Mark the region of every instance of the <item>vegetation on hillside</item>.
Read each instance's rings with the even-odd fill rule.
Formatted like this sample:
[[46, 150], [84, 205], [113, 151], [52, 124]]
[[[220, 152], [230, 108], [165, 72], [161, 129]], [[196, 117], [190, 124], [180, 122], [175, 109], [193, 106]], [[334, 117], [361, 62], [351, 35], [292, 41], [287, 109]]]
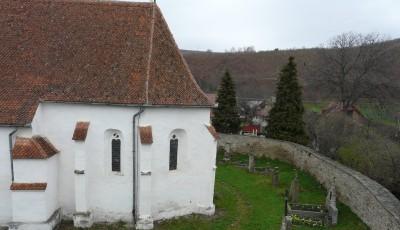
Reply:
[[396, 127], [398, 124], [396, 117], [400, 119], [400, 104], [398, 103], [378, 103], [375, 101], [368, 100], [363, 102], [359, 103], [359, 108], [364, 116], [366, 116], [366, 118], [372, 122], [378, 123], [389, 126]]
[[[389, 110], [382, 111], [375, 105], [362, 103], [360, 107], [368, 108], [368, 113], [363, 113], [367, 119], [366, 123], [360, 123], [343, 113], [322, 114], [314, 111], [322, 106], [308, 104], [305, 118], [307, 130], [312, 142], [312, 147], [321, 153], [350, 167], [357, 170], [382, 184], [398, 197], [400, 197], [400, 169], [399, 171], [400, 160], [399, 127], [396, 126], [394, 119], [388, 119], [389, 115], [384, 113]], [[383, 123], [379, 117], [388, 117]]]
[[[194, 52], [184, 51], [183, 54], [191, 70], [197, 81], [203, 90], [211, 93], [216, 92], [225, 70], [229, 69], [237, 85], [237, 93], [240, 98], [267, 98], [274, 95], [275, 90], [280, 68], [286, 63], [289, 56], [294, 56], [298, 64], [298, 77], [304, 87], [303, 94], [307, 100], [316, 100], [320, 99], [320, 90], [313, 90], [310, 86], [310, 76], [308, 71], [311, 66], [318, 61], [320, 48], [313, 48], [309, 49], [274, 50], [270, 51], [248, 52], [235, 53], [229, 52], [224, 53], [204, 52]], [[395, 67], [392, 74], [399, 83], [400, 79], [400, 39], [386, 42], [394, 48], [390, 51], [393, 55], [397, 55], [397, 59], [393, 61]]]
[[290, 57], [288, 63], [282, 69], [277, 87], [276, 100], [268, 116], [267, 137], [294, 142], [306, 145], [308, 142], [308, 138], [305, 131], [303, 118], [304, 108], [302, 100], [302, 93], [301, 88], [297, 80], [297, 71], [295, 62], [293, 57]]
[[400, 79], [394, 74], [395, 62], [399, 55], [393, 52], [394, 48], [392, 44], [384, 41], [386, 40], [378, 34], [366, 34], [366, 35], [349, 32], [341, 34], [333, 38], [328, 44], [326, 49], [320, 49], [318, 52], [318, 58], [310, 68], [309, 75], [309, 81], [315, 90], [319, 90], [320, 95], [335, 101], [341, 103], [343, 110], [347, 111], [357, 105], [360, 100], [364, 98], [375, 99], [381, 101], [390, 100], [397, 96], [396, 94], [400, 89]]
[[[309, 110], [305, 118], [309, 135], [312, 139], [312, 147], [320, 152], [349, 166], [376, 180], [392, 191], [396, 195], [400, 198], [400, 171], [398, 167], [400, 163], [400, 128], [398, 123], [400, 108], [394, 101], [399, 99], [400, 82], [398, 70], [399, 62], [399, 41], [384, 41], [381, 36], [374, 34], [363, 35], [352, 33], [346, 33], [333, 38], [325, 48], [317, 51], [318, 61], [313, 62], [308, 80], [311, 86], [317, 91], [319, 96], [326, 96], [329, 101], [333, 99], [341, 103], [343, 113], [320, 113], [324, 106], [320, 103], [308, 103], [306, 107]], [[363, 118], [363, 122], [356, 120], [350, 115], [357, 111]]]
[[222, 79], [219, 90], [218, 90], [216, 102], [218, 107], [213, 110], [214, 115], [212, 119], [212, 123], [218, 132], [225, 133], [238, 133], [240, 129], [240, 121], [237, 106], [235, 87], [234, 83], [228, 71], [226, 71]]
[[337, 152], [337, 157], [340, 162], [359, 171], [382, 184], [394, 193], [398, 197], [400, 197], [400, 145], [391, 139], [384, 136], [377, 130], [374, 128], [362, 127], [355, 130], [352, 135], [347, 136], [348, 140], [341, 145]]

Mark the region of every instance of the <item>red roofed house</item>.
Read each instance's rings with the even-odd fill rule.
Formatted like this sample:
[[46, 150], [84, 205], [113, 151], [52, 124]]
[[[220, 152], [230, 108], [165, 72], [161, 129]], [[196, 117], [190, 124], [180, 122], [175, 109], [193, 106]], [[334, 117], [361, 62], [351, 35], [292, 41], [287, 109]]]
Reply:
[[179, 50], [159, 9], [155, 3], [141, 3], [85, 0], [1, 0], [0, 5], [0, 215], [0, 227], [4, 225], [14, 229], [51, 229], [62, 219], [73, 219], [75, 226], [90, 227], [93, 222], [134, 221], [138, 229], [152, 229], [153, 221], [193, 213], [212, 215], [215, 211], [213, 202], [217, 135], [210, 125], [210, 111], [212, 106], [195, 81]]
[[248, 134], [257, 136], [257, 135], [261, 133], [261, 126], [259, 125], [249, 125], [251, 124], [243, 126], [241, 132], [243, 134], [247, 134], [248, 136]]
[[367, 119], [362, 113], [358, 107], [354, 105], [349, 108], [344, 108], [343, 103], [334, 102], [330, 102], [328, 106], [321, 111], [322, 113], [326, 115], [338, 113], [342, 113], [344, 112], [356, 122], [361, 123], [359, 124], [364, 124], [368, 123], [368, 120]]

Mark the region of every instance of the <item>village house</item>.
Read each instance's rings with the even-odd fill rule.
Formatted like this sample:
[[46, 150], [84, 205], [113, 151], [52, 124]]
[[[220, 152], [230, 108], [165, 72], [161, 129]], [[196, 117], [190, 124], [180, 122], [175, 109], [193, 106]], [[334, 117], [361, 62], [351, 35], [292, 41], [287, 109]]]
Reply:
[[244, 120], [246, 124], [242, 126], [240, 134], [250, 135], [254, 135], [265, 134], [268, 123], [267, 121], [269, 113], [272, 107], [275, 102], [275, 97], [271, 97], [264, 100], [255, 100], [245, 101], [240, 104], [240, 110], [242, 119]]
[[1, 0], [0, 5], [0, 221], [0, 226], [8, 226], [12, 229], [51, 229], [62, 219], [72, 219], [76, 227], [90, 227], [93, 222], [109, 222], [118, 221], [135, 222], [137, 229], [152, 229], [153, 221], [194, 213], [212, 215], [215, 209], [213, 204], [217, 135], [210, 123], [210, 111], [212, 106], [193, 78], [157, 5], [149, 2], [135, 3], [87, 0]]

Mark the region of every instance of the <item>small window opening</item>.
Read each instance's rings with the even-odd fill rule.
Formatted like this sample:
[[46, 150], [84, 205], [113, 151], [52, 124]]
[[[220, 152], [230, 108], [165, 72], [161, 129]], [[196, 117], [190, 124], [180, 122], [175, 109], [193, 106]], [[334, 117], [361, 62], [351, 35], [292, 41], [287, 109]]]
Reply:
[[112, 137], [111, 145], [112, 159], [112, 171], [115, 172], [120, 172], [121, 170], [121, 141], [119, 135], [116, 133], [114, 133]]
[[169, 166], [169, 170], [176, 170], [177, 168], [177, 164], [178, 144], [178, 140], [176, 136], [177, 135], [173, 135], [171, 139], [170, 140], [170, 157]]

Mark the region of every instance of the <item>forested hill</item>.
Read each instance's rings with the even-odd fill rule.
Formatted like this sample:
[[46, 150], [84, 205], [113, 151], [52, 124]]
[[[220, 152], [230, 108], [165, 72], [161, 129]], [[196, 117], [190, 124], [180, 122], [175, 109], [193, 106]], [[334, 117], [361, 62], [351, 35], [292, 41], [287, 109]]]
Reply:
[[[293, 50], [281, 50], [254, 52], [228, 53], [221, 53], [181, 50], [194, 76], [201, 87], [206, 92], [215, 92], [226, 68], [230, 71], [237, 87], [237, 93], [239, 97], [246, 98], [264, 98], [274, 95], [276, 81], [281, 68], [287, 61], [289, 56], [294, 56], [298, 67], [299, 77], [304, 87], [304, 94], [307, 99], [318, 99], [318, 94], [316, 91], [307, 89], [307, 68], [318, 58], [317, 49], [297, 49]], [[400, 39], [396, 39], [388, 42], [395, 44], [396, 48], [395, 52], [400, 52]], [[400, 66], [395, 74], [400, 77]]]

